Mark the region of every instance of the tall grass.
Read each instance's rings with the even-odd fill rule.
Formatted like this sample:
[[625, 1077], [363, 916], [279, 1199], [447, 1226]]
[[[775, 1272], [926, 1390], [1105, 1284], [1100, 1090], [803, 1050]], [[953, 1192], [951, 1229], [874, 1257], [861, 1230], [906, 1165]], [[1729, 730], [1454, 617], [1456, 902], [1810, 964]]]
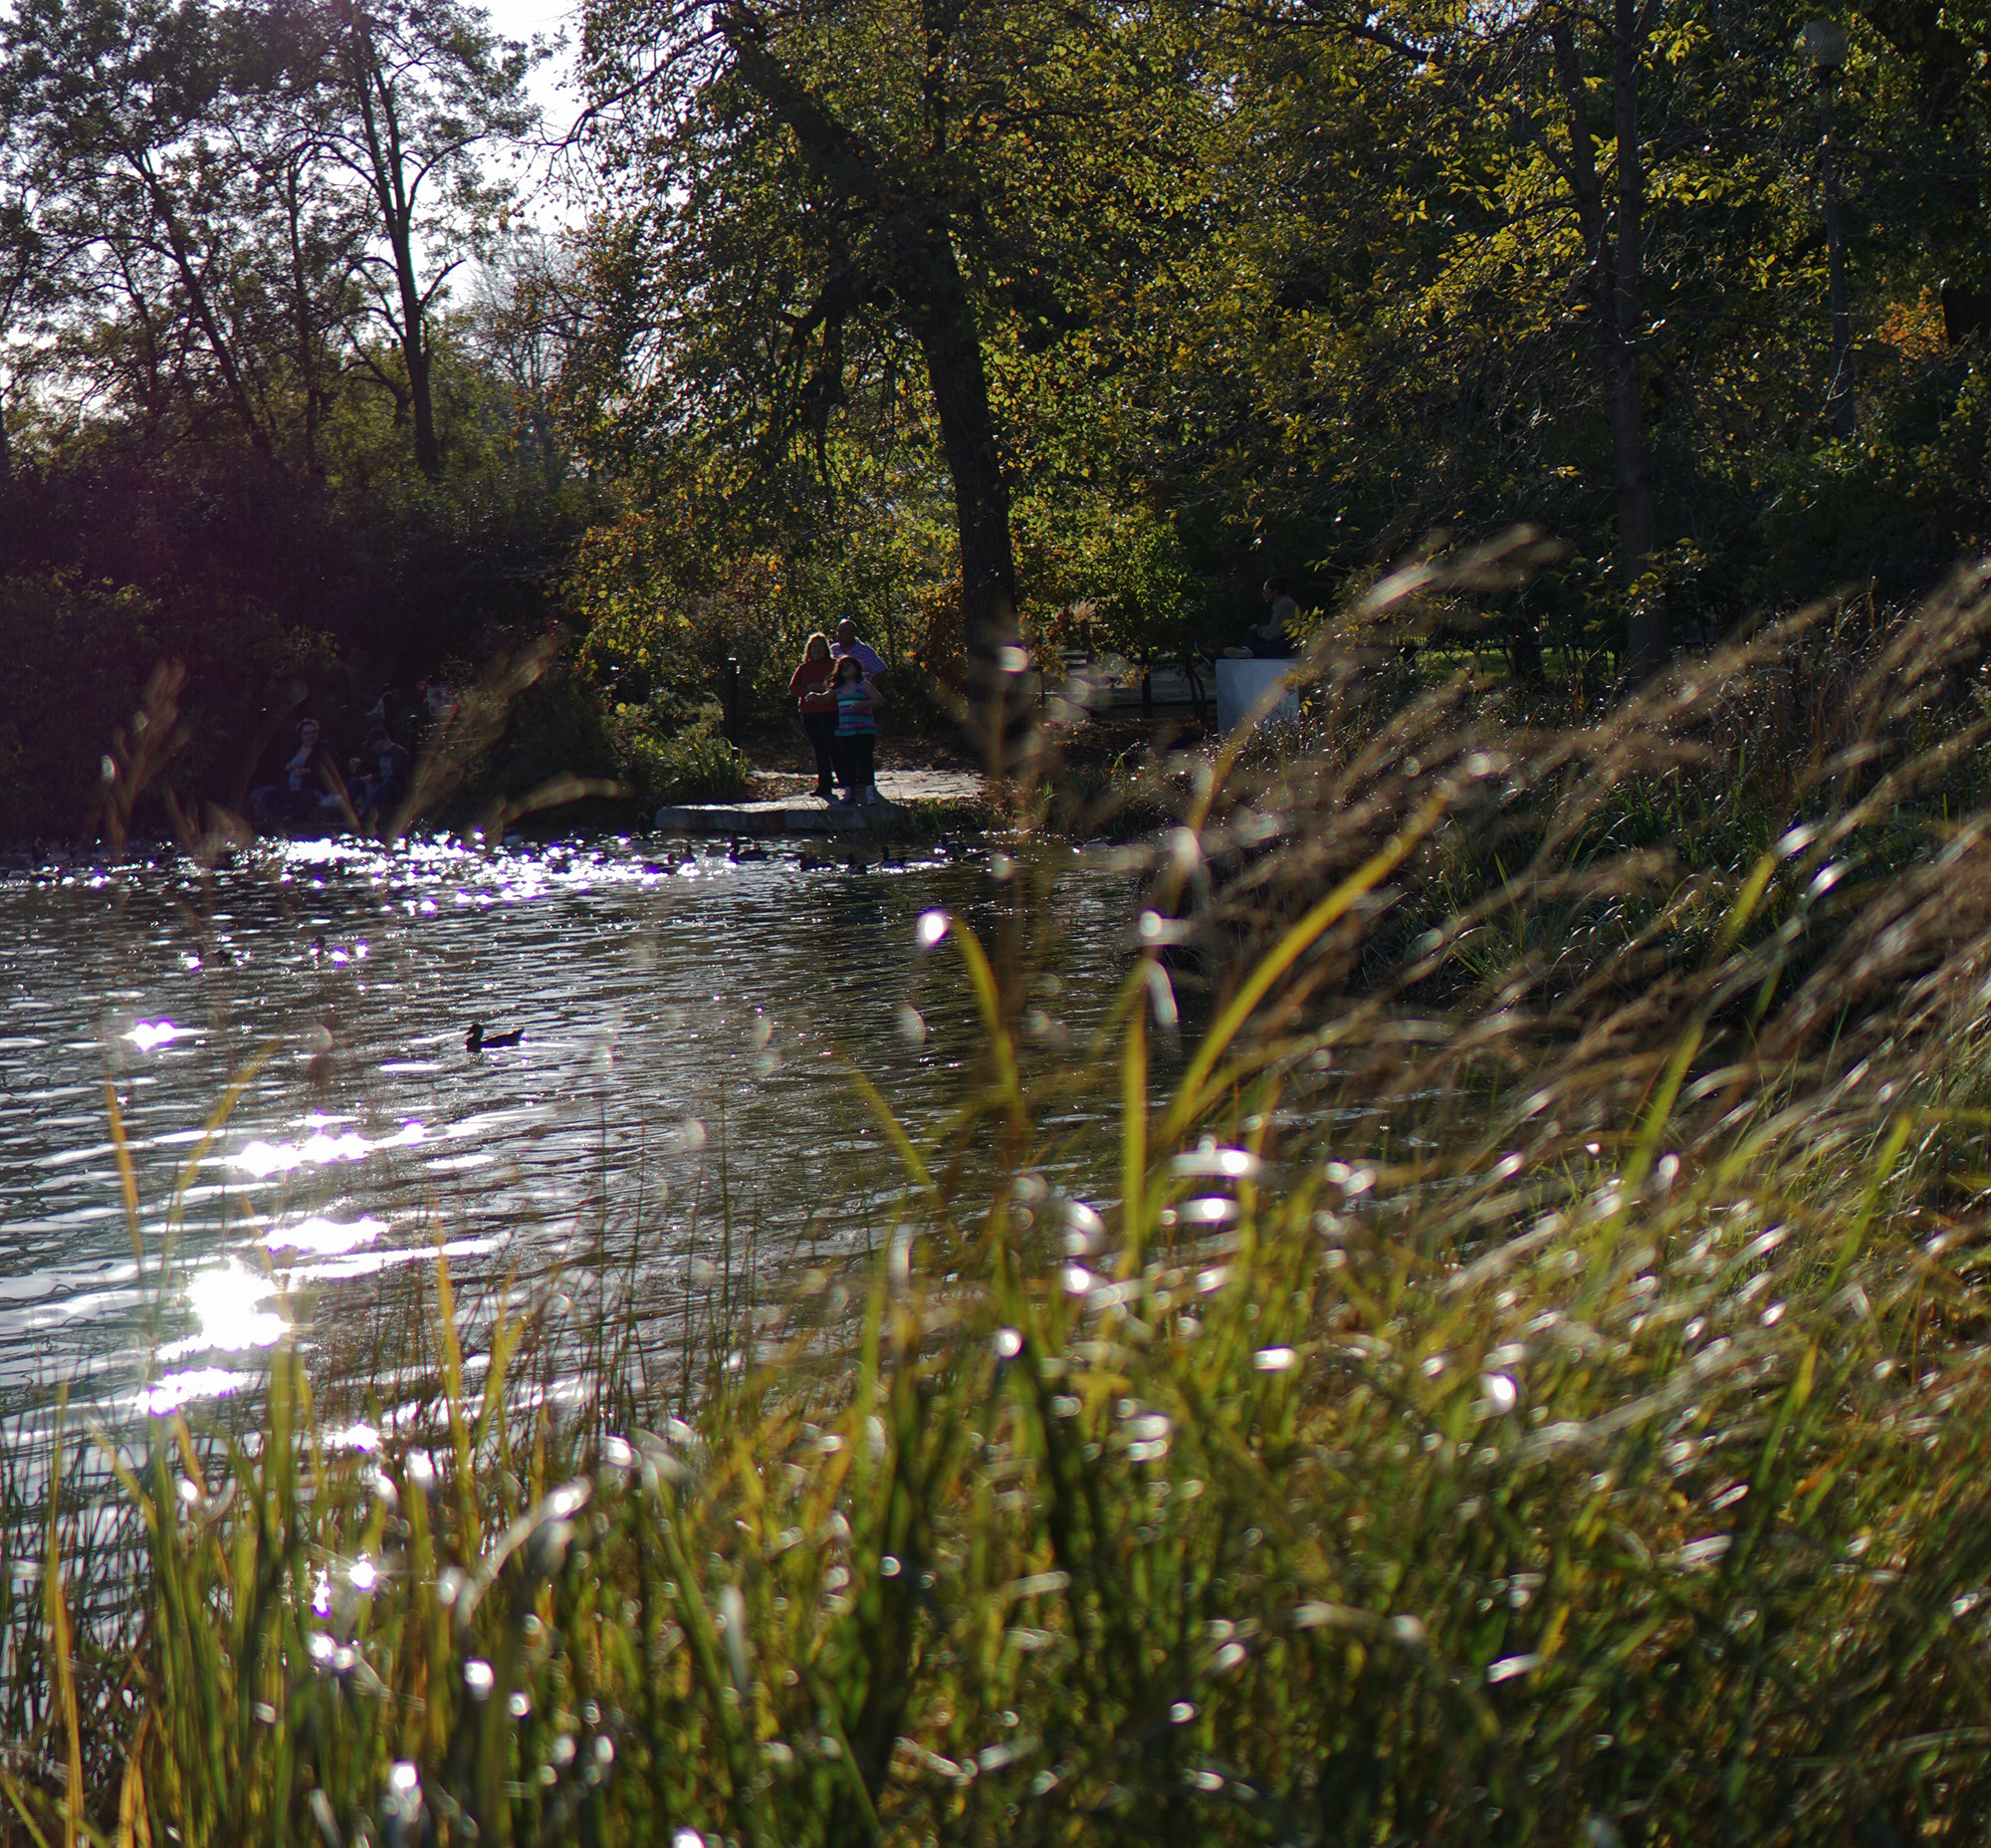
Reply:
[[[1308, 755], [1250, 745], [1129, 799], [1182, 801], [1097, 1042], [1052, 1065], [1025, 1056], [1031, 940], [1054, 858], [1018, 849], [1009, 929], [987, 946], [937, 913], [918, 932], [980, 1011], [982, 1053], [948, 1131], [921, 1147], [855, 1073], [904, 1173], [903, 1204], [878, 1256], [728, 1304], [671, 1380], [613, 1329], [563, 1365], [542, 1313], [462, 1317], [438, 1262], [403, 1369], [322, 1381], [279, 1352], [260, 1429], [231, 1436], [170, 1419], [114, 1462], [142, 1551], [123, 1628], [69, 1620], [92, 1560], [73, 1497], [51, 1497], [40, 1594], [9, 1604], [6, 1798], [24, 1835], [160, 1843], [858, 1842], [1887, 1842], [1981, 1836], [1991, 1807], [1991, 1529], [1985, 1015], [1991, 980], [1980, 679], [1991, 583], [1980, 572], [1885, 632], [1851, 638], [1819, 616], [1687, 668], [1606, 721], [1554, 728], [1462, 681], [1403, 703], [1347, 635], [1318, 644]], [[1083, 1162], [1118, 1173], [1117, 1199], [1059, 1191]], [[359, 1409], [380, 1435], [367, 1450], [330, 1441]]]

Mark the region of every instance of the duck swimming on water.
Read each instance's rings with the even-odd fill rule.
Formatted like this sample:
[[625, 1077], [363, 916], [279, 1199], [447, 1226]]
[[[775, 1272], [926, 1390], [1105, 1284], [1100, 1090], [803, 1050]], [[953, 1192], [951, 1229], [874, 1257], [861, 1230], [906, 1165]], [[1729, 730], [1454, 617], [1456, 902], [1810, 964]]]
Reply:
[[523, 1040], [523, 1030], [519, 1029], [500, 1034], [487, 1035], [481, 1022], [473, 1022], [466, 1039], [466, 1050], [471, 1053], [477, 1053], [483, 1050], [517, 1046]]

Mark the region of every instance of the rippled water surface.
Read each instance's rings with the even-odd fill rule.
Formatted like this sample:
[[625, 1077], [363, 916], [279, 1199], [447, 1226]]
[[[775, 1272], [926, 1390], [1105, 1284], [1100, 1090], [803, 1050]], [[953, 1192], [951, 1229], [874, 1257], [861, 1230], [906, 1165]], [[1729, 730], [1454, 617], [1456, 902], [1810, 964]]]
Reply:
[[[763, 1270], [882, 1236], [899, 1182], [849, 1075], [858, 1064], [916, 1132], [942, 1125], [980, 1041], [956, 957], [917, 951], [915, 920], [945, 906], [997, 941], [1018, 912], [1001, 859], [803, 869], [790, 849], [740, 865], [720, 850], [642, 842], [479, 854], [448, 846], [368, 847], [315, 841], [210, 875], [182, 864], [17, 877], [0, 888], [0, 1381], [15, 1398], [63, 1379], [99, 1409], [129, 1412], [225, 1395], [253, 1376], [256, 1351], [319, 1306], [432, 1268], [438, 1248], [470, 1287], [517, 1278], [523, 1288], [606, 1255], [662, 1305], [723, 1267]], [[1110, 991], [1131, 901], [1127, 879], [1065, 855], [1025, 942], [1039, 1058], [1081, 1041]], [[114, 1088], [139, 1206], [134, 1251], [106, 1086]], [[526, 1036], [518, 1047], [469, 1055], [463, 1038], [472, 1019]], [[340, 1317], [325, 1312], [304, 1334], [322, 1349], [340, 1339]]]

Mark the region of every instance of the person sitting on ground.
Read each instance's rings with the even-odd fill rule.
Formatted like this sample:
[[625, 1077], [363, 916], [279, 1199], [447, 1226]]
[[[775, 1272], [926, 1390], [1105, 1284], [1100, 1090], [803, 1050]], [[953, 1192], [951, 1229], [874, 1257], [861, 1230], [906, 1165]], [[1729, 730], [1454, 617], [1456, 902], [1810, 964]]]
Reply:
[[789, 682], [788, 694], [796, 700], [803, 729], [813, 750], [817, 779], [814, 796], [827, 800], [834, 799], [835, 759], [838, 718], [836, 696], [832, 684], [835, 666], [828, 638], [818, 630], [807, 637], [804, 654]]
[[363, 813], [369, 782], [369, 777], [365, 760], [357, 755], [347, 760], [342, 803], [337, 793], [327, 796], [321, 804], [321, 812], [331, 817], [341, 816], [349, 806], [355, 820]]
[[875, 682], [886, 672], [886, 662], [870, 645], [859, 638], [854, 610], [847, 610], [835, 629], [835, 641], [831, 649], [832, 657], [838, 660], [852, 655], [859, 661], [865, 679]]
[[259, 788], [251, 793], [252, 811], [259, 811], [278, 826], [316, 809], [321, 800], [319, 768], [322, 728], [315, 718], [306, 718], [299, 723], [297, 749], [287, 762], [278, 784]]
[[859, 658], [852, 651], [836, 659], [834, 689], [837, 705], [838, 772], [846, 793], [839, 801], [843, 806], [874, 805], [881, 801], [875, 785], [875, 710], [886, 703], [874, 680], [866, 677]]
[[[406, 749], [393, 741], [389, 733], [380, 727], [367, 736], [363, 749], [362, 769], [366, 772], [351, 792], [355, 811], [363, 822], [391, 812], [405, 797], [408, 784], [409, 758]], [[368, 760], [373, 768], [365, 770]]]

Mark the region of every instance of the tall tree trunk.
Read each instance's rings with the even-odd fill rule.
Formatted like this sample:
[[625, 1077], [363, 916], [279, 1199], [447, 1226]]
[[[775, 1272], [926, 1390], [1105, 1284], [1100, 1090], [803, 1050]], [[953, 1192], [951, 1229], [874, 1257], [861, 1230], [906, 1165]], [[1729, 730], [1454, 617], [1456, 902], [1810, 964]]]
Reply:
[[[819, 321], [831, 325], [871, 289], [880, 287], [896, 302], [924, 356], [955, 498], [962, 565], [963, 612], [973, 730], [992, 775], [1011, 775], [1025, 766], [1035, 747], [1034, 711], [1025, 693], [1006, 483], [1002, 480], [980, 333], [944, 212], [934, 207], [915, 217], [894, 199], [888, 205], [894, 228], [876, 271], [860, 277], [853, 269], [826, 286]], [[716, 13], [739, 76], [791, 131], [829, 190], [872, 213], [888, 204], [877, 157], [808, 93], [771, 47], [766, 21], [737, 5]], [[935, 152], [946, 147], [945, 124], [934, 117]]]
[[354, 3], [348, 16], [350, 74], [366, 144], [374, 196], [393, 257], [400, 316], [394, 330], [406, 369], [417, 466], [429, 481], [440, 481], [442, 469], [432, 403], [429, 350], [424, 333], [426, 304], [415, 269], [412, 245], [413, 205], [394, 95], [383, 78], [362, 10]]
[[1506, 650], [1514, 677], [1523, 685], [1531, 689], [1539, 688], [1544, 682], [1544, 666], [1538, 627], [1533, 618], [1524, 610], [1518, 610], [1511, 619]]
[[1663, 665], [1667, 651], [1667, 619], [1661, 595], [1647, 580], [1657, 545], [1657, 519], [1639, 363], [1641, 326], [1638, 296], [1643, 273], [1645, 182], [1639, 118], [1638, 67], [1651, 9], [1642, 0], [1616, 0], [1613, 35], [1613, 71], [1618, 182], [1618, 244], [1611, 318], [1614, 346], [1610, 391], [1621, 587], [1627, 599], [1628, 669], [1632, 682], [1641, 683]]
[[922, 229], [905, 252], [907, 272], [920, 280], [909, 314], [925, 359], [955, 499], [962, 568], [963, 619], [968, 658], [969, 691], [978, 732], [993, 775], [1013, 774], [1030, 747], [1032, 709], [1024, 691], [1007, 490], [1001, 472], [980, 334], [945, 221], [932, 220]]
[[1575, 26], [1567, 16], [1550, 25], [1549, 37], [1570, 139], [1569, 179], [1591, 268], [1589, 285], [1611, 436], [1619, 584], [1625, 607], [1627, 676], [1636, 685], [1664, 664], [1668, 631], [1663, 604], [1646, 581], [1657, 544], [1657, 517], [1640, 370], [1639, 287], [1642, 278], [1645, 177], [1639, 135], [1638, 61], [1650, 22], [1650, 0], [1615, 0], [1611, 45], [1617, 177], [1615, 227], [1607, 215], [1589, 122], [1587, 96]]
[[311, 312], [308, 266], [304, 252], [303, 215], [305, 208], [302, 160], [295, 158], [286, 163], [285, 195], [291, 274], [293, 325], [297, 347], [297, 363], [304, 400], [304, 459], [308, 473], [315, 477], [321, 475], [318, 440], [322, 400], [317, 359], [317, 335]]
[[145, 189], [163, 230], [174, 268], [186, 292], [188, 307], [219, 368], [228, 397], [255, 451], [267, 461], [275, 454], [270, 432], [257, 410], [246, 380], [196, 262], [192, 244], [167, 189], [159, 179], [145, 150], [126, 148], [124, 158]]
[[397, 236], [394, 247], [402, 309], [401, 347], [408, 381], [416, 464], [430, 482], [441, 480], [442, 466], [432, 403], [430, 353], [424, 335], [425, 312], [414, 271], [410, 239], [404, 234]]

